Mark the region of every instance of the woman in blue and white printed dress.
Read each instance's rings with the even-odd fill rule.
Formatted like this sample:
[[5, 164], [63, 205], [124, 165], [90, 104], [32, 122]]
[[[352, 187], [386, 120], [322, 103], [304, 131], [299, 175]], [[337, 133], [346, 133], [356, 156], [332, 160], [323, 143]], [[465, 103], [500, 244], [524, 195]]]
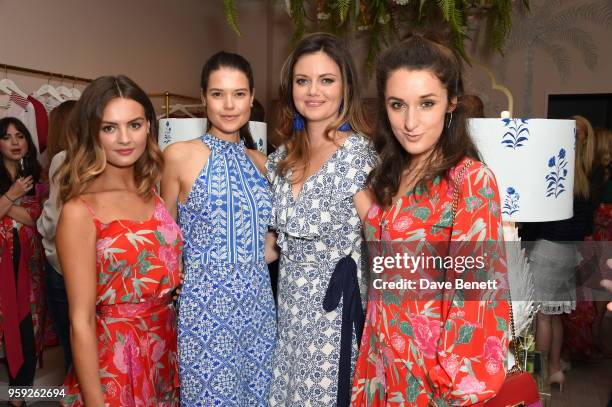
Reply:
[[[363, 320], [363, 311], [360, 292], [364, 286], [361, 270], [361, 221], [369, 208], [370, 200], [363, 189], [369, 172], [377, 162], [374, 149], [366, 135], [367, 130], [356, 80], [356, 73], [350, 55], [338, 38], [328, 34], [314, 34], [303, 39], [288, 58], [283, 69], [281, 83], [281, 122], [279, 131], [283, 144], [267, 161], [268, 176], [272, 184], [274, 208], [273, 226], [278, 234], [278, 244], [281, 251], [278, 294], [278, 342], [273, 361], [273, 379], [269, 400], [271, 406], [291, 407], [349, 405], [351, 381]], [[358, 318], [353, 322], [342, 314], [345, 307]]]
[[184, 235], [184, 284], [179, 299], [178, 337], [179, 369], [181, 404], [187, 406], [265, 406], [272, 376], [271, 358], [275, 344], [276, 330], [275, 309], [265, 257], [265, 243], [271, 219], [271, 195], [265, 173], [265, 156], [257, 151], [248, 130], [248, 122], [253, 101], [253, 76], [249, 63], [239, 55], [221, 52], [210, 58], [202, 71], [202, 92], [210, 130], [199, 139], [170, 145], [165, 151], [166, 166], [162, 182], [162, 195], [170, 211], [176, 216]]

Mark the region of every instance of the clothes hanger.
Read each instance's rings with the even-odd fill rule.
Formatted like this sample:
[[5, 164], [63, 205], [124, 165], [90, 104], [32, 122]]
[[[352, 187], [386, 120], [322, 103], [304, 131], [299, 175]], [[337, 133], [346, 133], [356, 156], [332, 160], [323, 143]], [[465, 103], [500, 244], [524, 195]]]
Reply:
[[54, 76], [50, 73], [49, 72], [49, 77], [47, 83], [42, 85], [37, 91], [31, 95], [35, 98], [40, 98], [40, 97], [45, 95], [49, 95], [61, 102], [65, 101], [64, 100], [57, 90], [51, 85], [50, 86], [50, 82], [53, 77]]
[[[169, 114], [175, 113], [176, 112], [180, 112], [186, 115], [191, 118], [195, 118], [195, 115], [188, 110], [188, 108], [192, 107], [201, 106], [199, 105], [189, 105], [175, 104], [170, 106], [170, 111], [169, 109], [168, 115], [164, 114], [160, 115], [157, 119], [164, 118], [169, 118]], [[162, 106], [163, 109], [166, 106]]]
[[77, 88], [76, 87], [76, 79], [74, 79], [72, 87], [69, 91], [70, 91], [72, 100], [77, 100], [80, 98], [81, 94], [80, 90]]
[[11, 80], [7, 78], [7, 66], [5, 63], [4, 69], [5, 67], [4, 74], [4, 79], [0, 80], [0, 90], [7, 94], [15, 93], [23, 98], [27, 99], [28, 95], [19, 89], [19, 87]]
[[62, 75], [60, 86], [59, 85], [56, 89], [58, 92], [62, 97], [64, 101], [72, 98], [72, 93], [70, 89], [63, 85], [64, 81], [64, 75]]

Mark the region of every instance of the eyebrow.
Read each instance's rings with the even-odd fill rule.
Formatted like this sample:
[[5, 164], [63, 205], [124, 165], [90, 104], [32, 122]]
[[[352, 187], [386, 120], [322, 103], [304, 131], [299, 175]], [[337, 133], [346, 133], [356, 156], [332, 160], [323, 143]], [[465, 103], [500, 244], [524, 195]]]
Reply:
[[[227, 89], [217, 88], [210, 88], [209, 87], [208, 92], [213, 91], [223, 91]], [[248, 89], [246, 88], [240, 88], [236, 89], [233, 89], [233, 91], [248, 91]]]
[[[141, 120], [145, 120], [145, 117], [138, 117], [128, 121], [127, 123], [130, 123]], [[109, 121], [103, 121], [105, 120], [101, 121], [101, 125], [106, 124], [110, 124], [115, 125], [119, 124], [117, 122]]]
[[[394, 96], [390, 96], [386, 98], [387, 101], [391, 100], [395, 100], [403, 102], [405, 102], [402, 98]], [[423, 95], [418, 98], [423, 99], [433, 97], [437, 97], [439, 96], [433, 93], [428, 93], [430, 94]]]
[[[324, 73], [317, 76], [319, 77], [326, 76], [330, 76], [337, 77], [337, 75], [332, 73]], [[310, 77], [307, 75], [298, 73], [293, 76], [295, 77]]]

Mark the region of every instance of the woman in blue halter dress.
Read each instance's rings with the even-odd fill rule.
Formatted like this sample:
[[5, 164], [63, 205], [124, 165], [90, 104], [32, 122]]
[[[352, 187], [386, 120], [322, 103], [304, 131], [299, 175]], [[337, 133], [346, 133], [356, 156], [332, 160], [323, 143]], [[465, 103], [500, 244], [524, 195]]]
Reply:
[[[265, 239], [272, 213], [271, 194], [266, 178], [263, 174], [265, 156], [246, 147], [253, 147], [251, 138], [242, 132], [248, 127], [249, 103], [238, 90], [226, 87], [228, 78], [245, 82], [252, 77], [232, 65], [244, 59], [234, 54], [221, 53], [212, 57], [204, 68], [208, 82], [202, 84], [207, 104], [210, 131], [199, 139], [169, 146], [164, 153], [167, 165], [162, 183], [162, 193], [167, 202], [174, 201], [178, 222], [184, 235], [184, 283], [179, 299], [178, 338], [181, 404], [185, 406], [265, 406], [271, 377], [271, 361], [276, 335], [275, 309], [264, 251]], [[190, 189], [184, 190], [184, 179], [194, 179]], [[184, 170], [194, 167], [199, 164], [199, 173]], [[219, 75], [224, 75], [223, 80], [215, 82]], [[224, 116], [230, 117], [229, 124], [224, 122]], [[214, 85], [212, 95], [206, 90]]]

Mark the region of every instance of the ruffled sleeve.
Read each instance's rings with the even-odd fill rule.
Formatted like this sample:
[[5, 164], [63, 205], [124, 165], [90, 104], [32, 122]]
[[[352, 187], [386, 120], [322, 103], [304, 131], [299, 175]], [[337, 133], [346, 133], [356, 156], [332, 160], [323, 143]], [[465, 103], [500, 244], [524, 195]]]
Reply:
[[[456, 267], [448, 272], [445, 280], [484, 281], [496, 281], [497, 289], [464, 290], [456, 289], [444, 291], [441, 313], [441, 333], [437, 351], [438, 364], [428, 373], [434, 388], [439, 397], [452, 405], [470, 405], [482, 402], [494, 396], [503, 384], [509, 339], [508, 331], [509, 309], [505, 279], [506, 271], [498, 187], [493, 173], [480, 162], [474, 162], [466, 173], [460, 185], [458, 208], [453, 225], [451, 251], [452, 256], [482, 256], [484, 267], [460, 270]], [[463, 167], [462, 162], [457, 168]]]

